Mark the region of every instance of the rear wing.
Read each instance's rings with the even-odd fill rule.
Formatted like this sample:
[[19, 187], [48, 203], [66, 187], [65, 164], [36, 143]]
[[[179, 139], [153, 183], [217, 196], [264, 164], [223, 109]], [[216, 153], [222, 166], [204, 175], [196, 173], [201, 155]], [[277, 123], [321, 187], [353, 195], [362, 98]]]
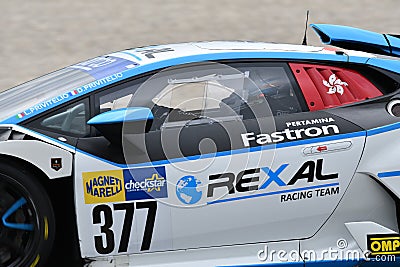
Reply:
[[383, 34], [356, 28], [345, 26], [325, 24], [310, 24], [313, 29], [319, 36], [322, 42], [326, 44], [346, 49], [355, 50], [391, 56], [400, 57], [400, 40], [399, 35]]

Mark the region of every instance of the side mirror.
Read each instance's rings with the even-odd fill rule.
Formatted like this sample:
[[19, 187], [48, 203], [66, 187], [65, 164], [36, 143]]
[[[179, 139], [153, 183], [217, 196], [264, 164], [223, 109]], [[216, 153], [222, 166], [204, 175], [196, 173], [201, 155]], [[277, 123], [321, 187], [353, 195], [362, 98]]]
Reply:
[[125, 124], [127, 130], [129, 130], [129, 133], [144, 133], [148, 131], [151, 125], [153, 119], [153, 115], [150, 109], [145, 107], [127, 107], [129, 108], [124, 108], [105, 112], [98, 115], [89, 120], [87, 123], [88, 124], [93, 126], [103, 134], [111, 143], [120, 145], [122, 142], [122, 129]]

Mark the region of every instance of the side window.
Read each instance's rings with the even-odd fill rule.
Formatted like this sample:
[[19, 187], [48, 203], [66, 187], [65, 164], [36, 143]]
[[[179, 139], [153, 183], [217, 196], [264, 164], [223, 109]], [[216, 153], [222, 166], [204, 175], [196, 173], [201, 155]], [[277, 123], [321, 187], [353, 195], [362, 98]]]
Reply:
[[240, 71], [249, 73], [249, 80], [256, 85], [250, 86], [250, 88], [257, 88], [254, 91], [250, 90], [247, 102], [251, 105], [258, 102], [263, 99], [267, 102], [271, 111], [274, 116], [278, 116], [306, 111], [303, 99], [301, 93], [292, 77], [289, 67], [284, 63], [270, 63], [256, 62], [254, 63], [237, 63], [233, 65]]
[[206, 62], [202, 64], [190, 64], [169, 68], [159, 72], [146, 81], [136, 93], [129, 105], [133, 107], [147, 107], [151, 109], [154, 116], [153, 123], [151, 127], [151, 131], [155, 131], [167, 127], [179, 127], [197, 124], [206, 124], [215, 121], [223, 122], [243, 119], [242, 111], [248, 94], [244, 89], [245, 80], [248, 79], [248, 74], [223, 64]]
[[247, 75], [243, 73], [235, 74], [228, 74], [218, 77], [206, 77], [208, 76], [192, 78], [188, 72], [189, 79], [169, 79], [168, 84], [152, 99], [153, 107], [157, 114], [160, 114], [159, 109], [169, 111], [164, 123], [172, 123], [181, 121], [186, 122], [189, 120], [204, 119], [213, 119], [226, 121], [232, 119], [241, 119], [242, 117], [239, 111], [240, 105], [244, 102], [242, 86], [238, 87], [233, 81], [237, 79], [242, 81]]
[[137, 107], [149, 107], [152, 111], [155, 118], [151, 129], [156, 130], [165, 127], [184, 124], [195, 120], [199, 123], [203, 123], [210, 119], [219, 121], [242, 120], [273, 116], [277, 116], [300, 112], [308, 110], [289, 67], [286, 63], [274, 62], [251, 62], [247, 63], [232, 63], [224, 64], [216, 63], [190, 64], [171, 68], [161, 71], [143, 83], [141, 89], [136, 92], [129, 105]]
[[107, 89], [107, 90], [100, 92], [95, 95], [95, 101], [98, 113], [102, 113], [107, 111], [119, 109], [128, 107], [131, 100], [133, 96], [137, 90], [140, 86], [148, 77], [144, 77], [136, 80], [130, 81], [121, 85]]
[[[155, 117], [150, 131], [159, 130], [163, 127], [184, 125], [190, 121], [194, 123], [203, 123], [209, 120], [226, 121], [251, 119], [273, 115], [277, 116], [305, 111], [305, 107], [301, 105], [302, 97], [296, 90], [294, 79], [289, 77], [290, 69], [286, 63], [276, 63], [254, 62], [250, 63], [231, 63], [226, 65], [218, 63], [189, 64], [165, 69], [152, 76], [147, 76], [110, 88], [95, 95], [95, 105], [97, 109], [96, 114], [112, 110], [129, 107], [149, 107]], [[264, 108], [267, 103], [271, 111]]]
[[89, 111], [89, 101], [86, 99], [81, 101], [74, 103], [47, 114], [32, 122], [30, 125], [35, 128], [42, 129], [47, 131], [59, 133], [68, 135], [76, 137], [83, 137], [89, 134], [90, 132], [89, 126], [86, 123], [88, 119]]

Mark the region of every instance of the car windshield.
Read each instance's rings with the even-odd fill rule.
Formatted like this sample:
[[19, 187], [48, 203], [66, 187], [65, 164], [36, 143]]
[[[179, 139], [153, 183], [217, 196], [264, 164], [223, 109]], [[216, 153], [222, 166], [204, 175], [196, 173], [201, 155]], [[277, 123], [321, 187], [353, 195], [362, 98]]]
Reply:
[[68, 91], [79, 87], [85, 84], [95, 81], [95, 78], [83, 71], [71, 68], [64, 68], [20, 85], [12, 88], [0, 93], [0, 122], [37, 104], [58, 96]]

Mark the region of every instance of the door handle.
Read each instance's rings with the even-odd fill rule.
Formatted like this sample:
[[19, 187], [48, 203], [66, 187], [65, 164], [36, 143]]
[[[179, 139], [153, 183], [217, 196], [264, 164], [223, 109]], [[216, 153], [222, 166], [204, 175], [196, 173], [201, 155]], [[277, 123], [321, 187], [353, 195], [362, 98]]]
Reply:
[[338, 142], [322, 144], [313, 146], [307, 147], [303, 149], [303, 154], [308, 155], [306, 156], [312, 155], [326, 153], [336, 152], [350, 149], [352, 145], [352, 141], [341, 141], [343, 142]]

